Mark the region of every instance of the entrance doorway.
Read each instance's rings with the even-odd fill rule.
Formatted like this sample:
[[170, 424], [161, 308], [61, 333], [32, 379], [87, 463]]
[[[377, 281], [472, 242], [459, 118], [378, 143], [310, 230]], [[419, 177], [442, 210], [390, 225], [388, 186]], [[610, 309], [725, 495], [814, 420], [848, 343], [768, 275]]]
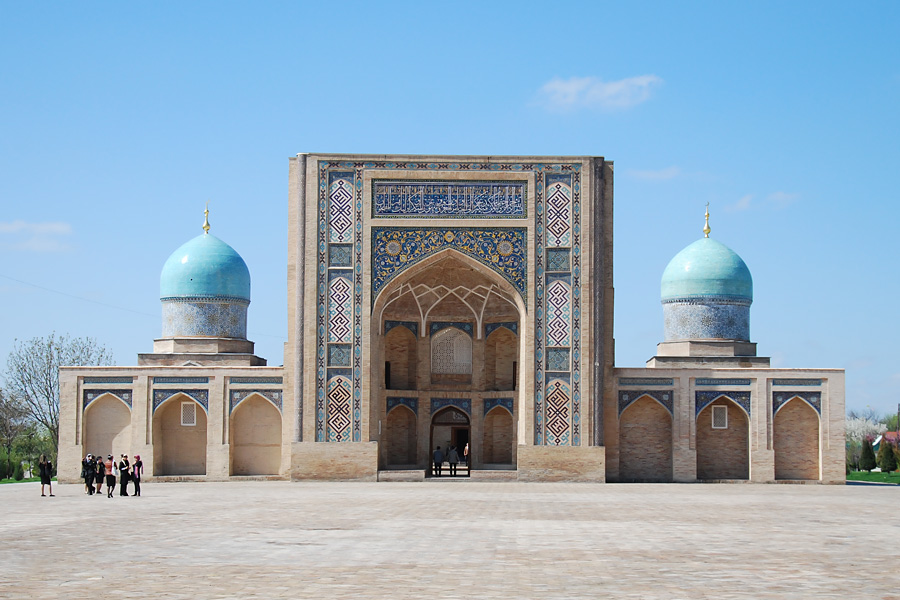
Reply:
[[469, 476], [469, 470], [463, 459], [463, 450], [470, 441], [471, 434], [469, 417], [460, 409], [452, 406], [443, 409], [433, 416], [430, 431], [429, 462], [428, 474], [435, 475], [434, 471], [433, 454], [439, 445], [445, 458], [442, 474], [449, 475], [447, 455], [451, 447], [455, 448], [459, 457], [459, 462], [457, 472], [457, 476]]

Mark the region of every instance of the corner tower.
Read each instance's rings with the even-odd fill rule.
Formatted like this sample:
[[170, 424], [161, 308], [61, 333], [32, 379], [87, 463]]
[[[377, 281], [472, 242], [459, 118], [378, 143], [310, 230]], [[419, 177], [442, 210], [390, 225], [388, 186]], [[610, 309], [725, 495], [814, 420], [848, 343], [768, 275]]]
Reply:
[[242, 257], [229, 245], [209, 233], [208, 208], [205, 212], [204, 233], [188, 241], [173, 252], [164, 264], [160, 277], [160, 298], [162, 305], [162, 337], [154, 341], [154, 354], [139, 354], [139, 365], [180, 365], [197, 366], [210, 364], [244, 366], [264, 366], [267, 361], [253, 354], [254, 343], [247, 339], [247, 310], [250, 303], [250, 272]]

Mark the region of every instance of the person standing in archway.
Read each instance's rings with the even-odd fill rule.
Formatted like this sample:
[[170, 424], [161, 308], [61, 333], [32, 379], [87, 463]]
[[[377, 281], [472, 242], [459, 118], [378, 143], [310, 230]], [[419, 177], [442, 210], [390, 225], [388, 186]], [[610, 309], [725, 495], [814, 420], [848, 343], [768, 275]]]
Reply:
[[444, 460], [444, 455], [442, 451], [440, 446], [437, 447], [433, 454], [434, 472], [438, 478], [441, 476], [442, 464]]
[[455, 446], [451, 446], [448, 452], [448, 458], [450, 474], [451, 477], [455, 477], [457, 474], [457, 466], [459, 462], [459, 456]]
[[469, 443], [467, 442], [464, 447], [463, 454], [464, 462], [467, 468], [469, 468]]

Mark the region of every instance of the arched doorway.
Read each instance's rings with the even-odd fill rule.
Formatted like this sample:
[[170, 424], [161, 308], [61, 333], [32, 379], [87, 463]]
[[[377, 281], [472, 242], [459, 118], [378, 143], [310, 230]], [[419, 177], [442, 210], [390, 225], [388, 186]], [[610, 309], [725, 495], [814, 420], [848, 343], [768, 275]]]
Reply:
[[131, 438], [131, 410], [123, 400], [112, 394], [107, 393], [92, 401], [85, 410], [84, 419], [84, 452], [105, 457], [111, 454], [116, 457], [122, 454], [131, 454], [130, 446]]
[[202, 405], [188, 395], [179, 393], [167, 399], [154, 410], [153, 423], [154, 468], [153, 474], [157, 476], [176, 475], [206, 475], [207, 419], [206, 412]]
[[701, 480], [742, 479], [749, 479], [749, 419], [743, 408], [723, 394], [702, 410], [697, 416], [696, 434], [697, 478]]
[[432, 456], [438, 445], [445, 454], [451, 447], [455, 447], [460, 457], [460, 465], [463, 465], [462, 450], [470, 440], [471, 431], [469, 416], [456, 406], [448, 406], [435, 413], [432, 418], [430, 434], [429, 456]]
[[795, 396], [780, 407], [775, 414], [773, 427], [775, 464], [775, 480], [816, 480], [820, 479], [819, 454], [819, 417], [817, 411], [800, 397]]
[[252, 394], [240, 402], [232, 412], [230, 429], [232, 460], [231, 471], [232, 475], [246, 476], [253, 475], [276, 475], [280, 473], [281, 459], [281, 443], [282, 427], [281, 414], [273, 403], [259, 394]]
[[417, 423], [415, 413], [405, 405], [398, 405], [390, 410], [387, 416], [384, 438], [386, 446], [385, 460], [388, 467], [404, 467], [412, 469], [416, 466], [417, 436]]
[[619, 419], [619, 480], [623, 482], [671, 482], [673, 477], [672, 426], [671, 414], [660, 402], [648, 395], [644, 395], [626, 407]]
[[513, 464], [514, 427], [512, 414], [505, 408], [501, 406], [496, 406], [488, 412], [484, 419], [483, 440], [481, 451], [483, 455], [480, 462], [486, 465], [509, 465]]

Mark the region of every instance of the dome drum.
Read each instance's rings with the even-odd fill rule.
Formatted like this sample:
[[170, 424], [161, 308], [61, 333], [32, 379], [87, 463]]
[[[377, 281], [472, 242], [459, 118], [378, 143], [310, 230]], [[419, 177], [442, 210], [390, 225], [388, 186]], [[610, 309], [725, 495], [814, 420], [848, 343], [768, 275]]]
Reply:
[[696, 340], [726, 340], [749, 341], [749, 319], [750, 303], [745, 301], [718, 301], [707, 298], [701, 302], [687, 300], [663, 302], [665, 341]]
[[208, 337], [246, 339], [247, 333], [247, 313], [249, 302], [245, 300], [228, 299], [174, 298], [162, 299], [163, 332], [162, 338], [193, 337]]

